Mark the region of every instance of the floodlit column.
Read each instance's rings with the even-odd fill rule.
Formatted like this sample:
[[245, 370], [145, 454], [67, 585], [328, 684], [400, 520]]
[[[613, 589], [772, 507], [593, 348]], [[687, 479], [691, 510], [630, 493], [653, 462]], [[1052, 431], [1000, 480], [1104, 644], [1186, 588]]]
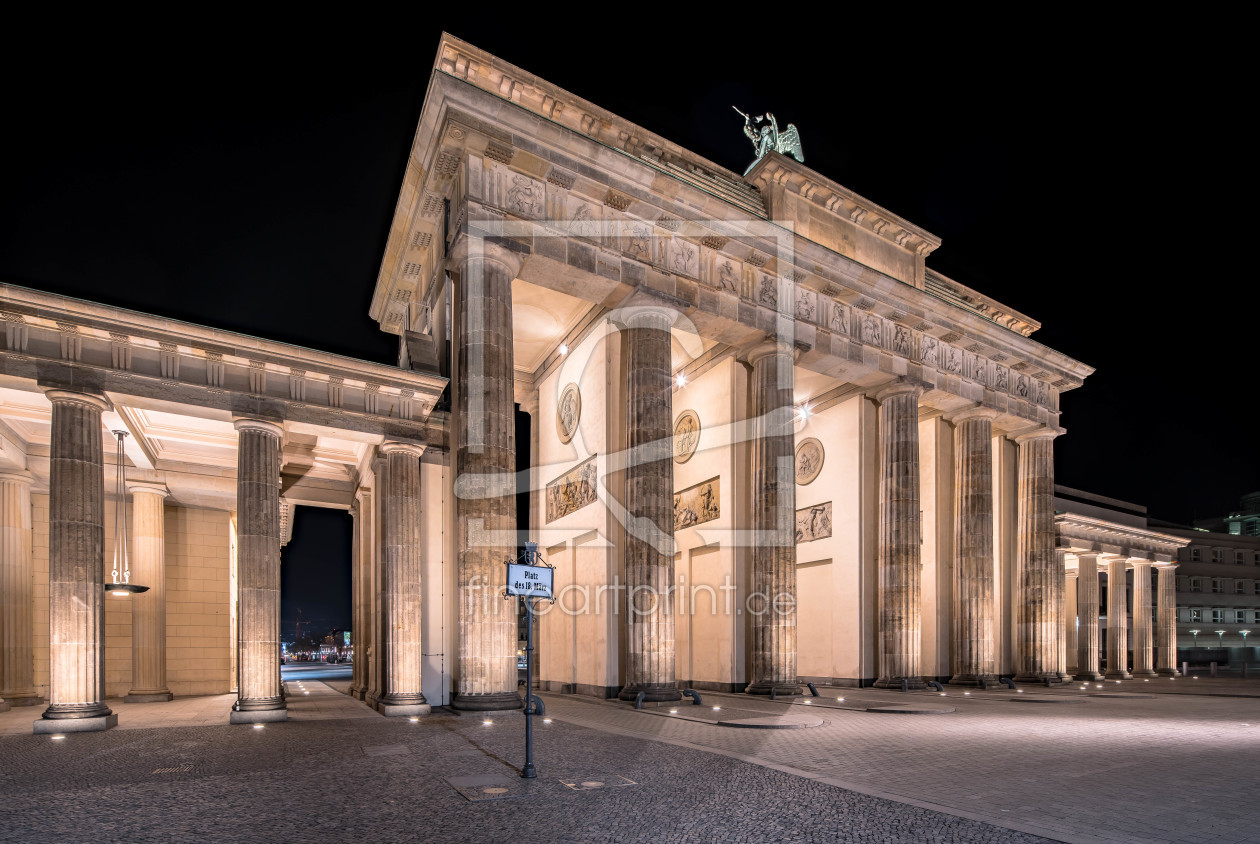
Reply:
[[231, 724], [286, 720], [287, 714], [280, 683], [280, 572], [281, 538], [279, 485], [280, 477], [282, 428], [271, 422], [253, 419], [239, 419], [234, 423], [238, 433], [238, 454], [237, 458], [239, 679], [238, 698], [231, 714]]
[[1103, 678], [1100, 672], [1100, 635], [1098, 559], [1097, 554], [1083, 554], [1078, 556], [1077, 599], [1077, 610], [1079, 619], [1077, 669], [1075, 679], [1085, 681], [1096, 681]]
[[101, 412], [109, 407], [104, 397], [66, 391], [50, 391], [45, 394], [53, 405], [50, 447], [49, 576], [50, 640], [50, 701], [41, 721], [35, 722], [35, 733], [109, 729], [118, 719], [104, 702], [104, 472]]
[[994, 637], [994, 581], [992, 450], [992, 421], [997, 412], [976, 407], [955, 417], [955, 481], [956, 503], [955, 560], [953, 599], [954, 606], [953, 675], [949, 683], [970, 686], [982, 686], [996, 681]]
[[482, 239], [466, 235], [457, 249], [461, 283], [458, 305], [455, 478], [459, 565], [458, 572], [460, 623], [458, 691], [451, 702], [455, 709], [480, 711], [518, 709], [522, 706], [516, 680], [517, 603], [500, 598], [506, 576], [505, 561], [516, 557], [515, 476], [516, 472], [512, 300], [512, 282], [523, 260], [520, 254]]
[[389, 716], [430, 714], [430, 707], [421, 691], [421, 609], [422, 523], [420, 469], [419, 459], [425, 450], [422, 445], [388, 441], [380, 448], [389, 463], [383, 488], [384, 528], [383, 589], [385, 690], [378, 707], [380, 713]]
[[363, 523], [357, 489], [354, 502], [348, 509], [353, 521], [352, 535], [351, 582], [352, 589], [351, 608], [352, 615], [351, 622], [353, 654], [351, 683], [347, 690], [349, 695], [357, 699], [362, 699], [364, 687], [363, 677], [366, 661], [362, 645], [364, 640], [365, 626], [363, 615], [363, 565], [361, 548]]
[[0, 712], [11, 706], [30, 706], [43, 702], [34, 687], [34, 656], [32, 623], [33, 572], [32, 553], [32, 527], [30, 493], [33, 477], [29, 472], [0, 472]]
[[1068, 616], [1066, 555], [1063, 550], [1055, 549], [1055, 570], [1053, 576], [1056, 589], [1056, 622], [1058, 633], [1056, 659], [1056, 668], [1060, 681], [1068, 681], [1073, 677], [1068, 671], [1068, 635], [1066, 625]]
[[1077, 584], [1078, 578], [1078, 571], [1066, 571], [1065, 598], [1063, 603], [1064, 615], [1064, 646], [1065, 652], [1064, 661], [1067, 667], [1068, 679], [1075, 675], [1078, 664], [1077, 624], [1078, 594]]
[[619, 695], [621, 700], [634, 700], [641, 691], [647, 701], [680, 700], [675, 674], [675, 619], [673, 610], [674, 558], [673, 501], [671, 327], [675, 314], [667, 308], [643, 307], [634, 310], [626, 320], [626, 376], [628, 447], [625, 472], [626, 486], [625, 562], [628, 610], [626, 683]]
[[1025, 682], [1058, 682], [1062, 679], [1058, 669], [1059, 643], [1062, 633], [1058, 604], [1062, 599], [1063, 580], [1062, 565], [1056, 554], [1053, 501], [1053, 440], [1058, 433], [1050, 428], [1015, 438], [1018, 445], [1018, 533], [1016, 613], [1017, 623], [1016, 679]]
[[166, 611], [164, 533], [164, 502], [168, 492], [163, 484], [127, 484], [127, 490], [132, 496], [132, 516], [130, 565], [133, 582], [150, 588], [146, 592], [132, 595], [132, 655], [133, 677], [132, 688], [124, 700], [129, 703], [160, 702], [171, 700], [173, 696], [167, 685], [166, 660]]
[[765, 597], [749, 608], [755, 612], [750, 621], [752, 633], [752, 681], [745, 691], [752, 694], [800, 694], [797, 678], [797, 621], [794, 452], [793, 349], [790, 344], [780, 341], [758, 347], [747, 357], [751, 366], [751, 487], [754, 540], [752, 555], [752, 593]]
[[1158, 623], [1157, 627], [1158, 673], [1164, 676], [1181, 676], [1177, 666], [1177, 618], [1175, 565], [1158, 566], [1158, 588], [1157, 601]]
[[1154, 669], [1154, 649], [1152, 615], [1151, 586], [1152, 563], [1148, 561], [1135, 561], [1133, 568], [1133, 676], [1140, 678], [1149, 678], [1158, 676]]
[[874, 685], [880, 688], [900, 688], [904, 679], [911, 689], [926, 688], [921, 673], [921, 549], [918, 402], [920, 388], [903, 381], [878, 393], [881, 459], [879, 543], [879, 677]]
[[1128, 670], [1128, 656], [1126, 574], [1127, 559], [1121, 556], [1108, 560], [1107, 662], [1106, 679], [1127, 679], [1132, 677]]

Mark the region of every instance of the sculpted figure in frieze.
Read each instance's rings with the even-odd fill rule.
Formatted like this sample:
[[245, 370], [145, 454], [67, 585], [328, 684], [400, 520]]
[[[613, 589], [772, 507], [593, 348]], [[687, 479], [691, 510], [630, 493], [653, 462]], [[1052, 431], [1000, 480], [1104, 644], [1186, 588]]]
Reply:
[[893, 351], [898, 354], [903, 355], [908, 357], [911, 352], [911, 333], [909, 329], [900, 325], [896, 325], [894, 330], [893, 345]]
[[736, 269], [731, 260], [725, 259], [718, 265], [717, 276], [717, 285], [719, 289], [738, 294], [738, 275]]
[[543, 209], [543, 194], [542, 185], [523, 175], [513, 174], [511, 178], [512, 186], [507, 192], [506, 203], [507, 210], [524, 216], [533, 217], [541, 216]]
[[651, 262], [652, 227], [648, 223], [636, 222], [625, 224], [623, 231], [623, 250], [632, 257], [643, 262]]
[[674, 238], [671, 243], [669, 269], [674, 273], [692, 277], [697, 277], [699, 259], [699, 251], [697, 246], [689, 241], [679, 238]]
[[1029, 380], [1026, 376], [1021, 374], [1018, 377], [1016, 384], [1016, 395], [1027, 398], [1029, 394]]
[[923, 365], [939, 369], [940, 367], [940, 341], [936, 338], [925, 334], [922, 338], [922, 361]]
[[773, 308], [777, 307], [778, 300], [776, 278], [766, 273], [761, 273], [760, 276], [758, 299], [759, 303], [768, 307]]
[[830, 326], [833, 331], [844, 334], [849, 334], [849, 320], [848, 309], [842, 303], [833, 301], [831, 313]]
[[962, 374], [962, 354], [960, 350], [952, 346], [947, 346], [947, 358], [946, 369], [951, 373], [958, 374]]
[[862, 341], [866, 344], [879, 347], [882, 346], [882, 329], [881, 320], [877, 316], [869, 314], [863, 317], [862, 324]]
[[811, 322], [815, 320], [816, 309], [813, 292], [802, 288], [798, 288], [796, 302], [795, 315], [797, 319], [805, 320]]
[[1008, 368], [1000, 365], [995, 367], [994, 389], [998, 391], [1005, 392], [1009, 390]]

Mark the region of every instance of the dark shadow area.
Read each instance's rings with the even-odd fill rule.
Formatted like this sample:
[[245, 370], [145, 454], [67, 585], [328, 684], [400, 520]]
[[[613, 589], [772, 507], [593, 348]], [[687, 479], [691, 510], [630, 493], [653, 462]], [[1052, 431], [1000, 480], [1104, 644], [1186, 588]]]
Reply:
[[288, 642], [297, 638], [296, 625], [300, 618], [304, 635], [320, 638], [334, 629], [351, 629], [351, 563], [353, 520], [347, 511], [300, 506], [294, 508], [292, 539], [282, 550], [281, 581], [281, 639]]

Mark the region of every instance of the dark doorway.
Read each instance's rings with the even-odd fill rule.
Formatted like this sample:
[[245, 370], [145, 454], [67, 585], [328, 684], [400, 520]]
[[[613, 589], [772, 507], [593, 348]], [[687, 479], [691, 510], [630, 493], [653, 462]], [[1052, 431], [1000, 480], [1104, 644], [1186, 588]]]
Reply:
[[281, 582], [281, 640], [289, 644], [300, 638], [320, 640], [336, 631], [351, 630], [352, 549], [353, 519], [347, 511], [296, 505], [293, 512], [292, 540], [282, 549]]

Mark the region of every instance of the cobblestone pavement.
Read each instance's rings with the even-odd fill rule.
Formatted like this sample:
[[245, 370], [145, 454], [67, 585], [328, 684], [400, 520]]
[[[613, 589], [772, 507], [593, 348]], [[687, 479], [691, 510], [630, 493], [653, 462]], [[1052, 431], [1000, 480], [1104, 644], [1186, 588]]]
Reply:
[[494, 718], [489, 726], [476, 717], [442, 711], [413, 723], [405, 719], [304, 717], [316, 704], [312, 699], [337, 693], [305, 682], [312, 694], [291, 698], [294, 720], [254, 729], [247, 726], [175, 726], [68, 735], [62, 740], [30, 735], [0, 737], [0, 842], [440, 841], [445, 842], [769, 842], [1036, 842], [1044, 840], [980, 822], [861, 794], [721, 755], [560, 722], [537, 725], [537, 780], [522, 781], [517, 774], [523, 755], [523, 722], [519, 715]]
[[[621, 706], [547, 694], [548, 714], [568, 722], [713, 751], [853, 790], [978, 819], [1068, 842], [1260, 842], [1260, 803], [1255, 798], [1255, 772], [1260, 769], [1260, 703], [1253, 696], [1260, 686], [1195, 684], [1217, 696], [1187, 694], [1184, 681], [1161, 690], [1129, 681], [1122, 685], [993, 691], [964, 693], [947, 687], [947, 698], [932, 692], [908, 694], [875, 690], [829, 689], [808, 704], [750, 700], [745, 696], [704, 694], [706, 709], [713, 704], [765, 713], [805, 712], [825, 720], [823, 727], [791, 730], [739, 730], [709, 725], [710, 713], [692, 721], [691, 705], [637, 712]], [[955, 708], [952, 714], [913, 716], [865, 712], [868, 705], [907, 703]], [[1014, 700], [1023, 694], [1046, 702]]]

